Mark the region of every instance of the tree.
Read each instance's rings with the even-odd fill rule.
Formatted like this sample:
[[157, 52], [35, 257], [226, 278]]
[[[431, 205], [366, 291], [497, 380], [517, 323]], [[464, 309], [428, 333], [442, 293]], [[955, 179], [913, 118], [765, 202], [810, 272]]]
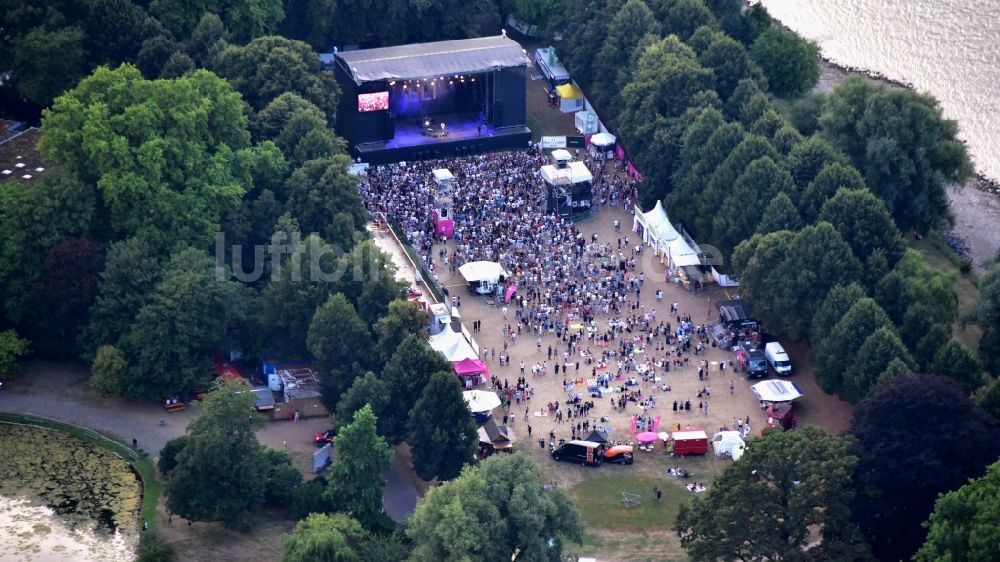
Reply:
[[715, 216], [713, 223], [713, 238], [723, 255], [729, 254], [736, 245], [753, 234], [762, 218], [760, 209], [747, 203], [753, 201], [770, 201], [780, 193], [787, 195], [794, 194], [795, 188], [791, 177], [788, 172], [777, 164], [769, 157], [765, 156], [751, 162], [735, 182], [730, 193]]
[[198, 22], [186, 44], [186, 50], [189, 56], [203, 67], [210, 67], [218, 54], [226, 45], [226, 39], [229, 33], [225, 25], [217, 15], [207, 11]]
[[841, 394], [846, 397], [848, 392], [845, 381], [844, 364], [850, 365], [869, 335], [881, 328], [890, 328], [892, 324], [888, 316], [872, 298], [864, 297], [854, 303], [828, 334], [824, 335], [813, 334], [813, 338], [822, 337], [824, 341], [818, 358], [822, 359], [816, 371], [816, 382], [825, 392]]
[[754, 64], [744, 46], [734, 39], [720, 33], [716, 33], [704, 51], [700, 51], [698, 55], [699, 62], [702, 66], [712, 69], [715, 75], [716, 83], [716, 90], [723, 101], [728, 101], [732, 96], [739, 82], [744, 79], [753, 79], [759, 83], [765, 78], [759, 68]]
[[369, 361], [368, 352], [371, 346], [371, 336], [368, 326], [358, 315], [353, 306], [341, 292], [330, 296], [326, 302], [316, 309], [309, 327], [307, 338], [307, 346], [314, 359], [320, 377], [323, 402], [329, 411], [333, 411], [340, 397], [363, 371], [363, 366]]
[[[351, 159], [346, 154], [338, 154], [332, 157], [309, 161], [294, 172], [285, 184], [287, 199], [286, 209], [298, 222], [304, 233], [318, 233], [328, 242], [336, 245], [344, 252], [350, 251], [355, 241], [354, 231], [363, 231], [367, 216], [357, 188], [357, 179], [346, 172]], [[348, 228], [340, 228], [339, 217], [345, 217]]]
[[904, 89], [876, 87], [863, 78], [851, 77], [838, 85], [828, 97], [820, 121], [822, 133], [846, 153], [864, 174], [867, 184], [877, 196], [883, 200], [902, 231], [913, 229], [923, 232], [948, 220], [945, 186], [950, 183], [962, 183], [971, 173], [971, 165], [964, 145], [957, 137], [957, 123], [943, 117], [940, 107], [932, 97]]
[[836, 150], [829, 142], [818, 136], [812, 136], [797, 144], [790, 153], [787, 159], [786, 164], [800, 191], [804, 190], [826, 166], [834, 164], [846, 164], [846, 160], [843, 154]]
[[605, 78], [595, 83], [595, 87], [601, 94], [602, 102], [618, 111], [620, 107], [619, 95], [631, 76], [632, 65], [623, 63], [631, 58], [641, 39], [648, 34], [658, 35], [660, 26], [652, 12], [642, 0], [630, 0], [617, 12], [608, 25], [607, 37], [597, 54], [594, 64], [596, 73]]
[[794, 101], [789, 108], [788, 115], [789, 120], [799, 132], [806, 136], [810, 136], [817, 132], [819, 127], [819, 118], [822, 112], [825, 99], [825, 95], [818, 92], [811, 92]]
[[184, 435], [167, 441], [163, 448], [161, 449], [157, 463], [157, 467], [163, 477], [168, 477], [170, 473], [177, 465], [177, 457], [181, 451], [183, 451], [189, 440], [188, 436]]
[[74, 354], [77, 331], [87, 318], [87, 312], [97, 295], [98, 277], [103, 265], [103, 248], [98, 244], [87, 239], [67, 239], [58, 242], [46, 252], [43, 268], [37, 280], [31, 285], [27, 299], [28, 308], [33, 311], [24, 321], [26, 331], [40, 353], [52, 358], [65, 358]]
[[756, 228], [755, 232], [761, 234], [765, 234], [782, 230], [794, 231], [799, 229], [803, 226], [803, 222], [799, 214], [787, 193], [781, 191], [773, 197], [761, 216], [760, 221]]
[[366, 406], [354, 413], [353, 421], [341, 428], [333, 443], [338, 452], [338, 459], [330, 466], [329, 473], [330, 484], [323, 495], [339, 510], [349, 514], [368, 528], [377, 527], [385, 516], [382, 512], [382, 498], [385, 481], [381, 474], [392, 462], [392, 454], [384, 438], [376, 433], [377, 420], [370, 407]]
[[16, 42], [13, 61], [13, 69], [18, 85], [18, 89], [24, 97], [40, 106], [46, 107], [61, 93], [77, 82], [85, 72], [86, 52], [83, 45], [84, 33], [79, 27], [63, 27], [59, 29], [50, 30], [40, 26], [27, 33]]
[[233, 164], [249, 143], [246, 117], [239, 97], [223, 79], [201, 69], [187, 77], [174, 80], [145, 80], [135, 67], [124, 65], [113, 70], [101, 66], [73, 89], [60, 96], [51, 109], [45, 111], [39, 148], [45, 157], [89, 183], [97, 185], [116, 235], [126, 237], [140, 232], [158, 248], [171, 248], [186, 243], [208, 248], [219, 228], [220, 217], [226, 210], [236, 208], [250, 183], [234, 176]]
[[713, 219], [730, 192], [734, 183], [753, 161], [767, 156], [773, 160], [777, 157], [774, 147], [765, 138], [747, 134], [725, 157], [723, 161], [713, 170], [709, 172], [708, 182], [698, 199], [698, 213], [693, 219], [696, 232], [703, 236], [713, 233], [714, 238]]
[[230, 45], [221, 52], [217, 58], [215, 70], [230, 81], [233, 88], [243, 94], [244, 99], [256, 110], [260, 110], [284, 92], [293, 92], [317, 106], [325, 113], [328, 121], [332, 123], [335, 117], [339, 89], [331, 73], [321, 70], [319, 57], [306, 43], [274, 36], [256, 38], [244, 46]]
[[214, 261], [204, 253], [190, 249], [174, 254], [163, 278], [147, 302], [138, 312], [129, 330], [122, 339], [122, 348], [129, 360], [129, 367], [124, 383], [125, 395], [133, 398], [154, 399], [187, 393], [203, 387], [212, 379], [210, 356], [227, 350], [229, 322], [245, 317], [244, 288], [229, 278], [226, 270], [218, 277]]
[[160, 71], [159, 78], [164, 79], [175, 79], [182, 78], [189, 75], [194, 72], [197, 67], [195, 62], [190, 56], [183, 52], [174, 52], [167, 60]]
[[396, 278], [396, 267], [389, 255], [383, 252], [373, 240], [360, 240], [343, 259], [345, 273], [337, 281], [337, 289], [345, 294], [351, 302], [355, 304], [361, 317], [369, 324], [373, 324], [386, 313], [390, 302], [403, 296], [407, 285]]
[[275, 138], [275, 142], [288, 157], [292, 165], [299, 166], [309, 161], [343, 154], [345, 150], [344, 141], [335, 135], [328, 127], [325, 116], [300, 111], [293, 114], [280, 132]]
[[84, 34], [84, 44], [93, 63], [115, 65], [125, 61], [134, 62], [145, 39], [164, 31], [162, 26], [156, 19], [150, 17], [142, 7], [128, 0], [91, 0], [86, 3], [86, 13], [82, 21]]
[[160, 76], [165, 65], [172, 55], [182, 49], [182, 45], [167, 35], [163, 34], [144, 39], [135, 63], [146, 79], [154, 79]]
[[727, 466], [704, 496], [681, 508], [676, 525], [683, 546], [694, 561], [725, 560], [792, 560], [801, 558], [804, 549], [808, 549], [808, 559], [866, 560], [871, 556], [850, 516], [849, 506], [855, 491], [851, 476], [858, 462], [852, 437], [832, 437], [814, 426], [790, 432], [768, 432], [763, 439], [755, 439], [739, 462]]
[[28, 319], [35, 311], [29, 298], [32, 284], [41, 276], [49, 250], [62, 239], [87, 237], [93, 230], [97, 208], [95, 191], [71, 175], [61, 172], [32, 181], [30, 185], [16, 181], [0, 183], [0, 300], [4, 307], [2, 312], [13, 322], [19, 323]]
[[825, 202], [833, 197], [839, 188], [854, 189], [866, 189], [863, 178], [856, 168], [839, 163], [830, 163], [823, 167], [805, 189], [801, 198], [799, 208], [805, 221], [810, 222], [817, 219]]
[[928, 520], [924, 525], [928, 530], [927, 539], [913, 559], [917, 562], [932, 562], [942, 560], [959, 560], [969, 562], [987, 562], [1000, 559], [1000, 511], [997, 502], [1000, 497], [1000, 461], [991, 465], [985, 476], [970, 481], [957, 490], [951, 491], [938, 498]]
[[266, 468], [265, 502], [271, 506], [289, 507], [293, 498], [293, 492], [302, 482], [302, 475], [294, 465], [288, 452], [269, 448], [264, 450], [264, 456]]
[[837, 350], [824, 345], [836, 325], [858, 301], [867, 296], [863, 287], [855, 282], [847, 285], [838, 285], [831, 288], [813, 316], [809, 333], [814, 355], [818, 363], [824, 363], [829, 359], [829, 354]]
[[779, 27], [771, 27], [758, 36], [751, 47], [751, 56], [767, 77], [770, 88], [777, 96], [788, 98], [797, 97], [812, 89], [818, 81], [820, 75], [819, 60], [819, 50], [816, 44], [802, 38], [793, 32]]
[[82, 330], [79, 340], [85, 358], [92, 358], [99, 347], [106, 344], [117, 345], [122, 335], [129, 330], [137, 314], [148, 301], [159, 279], [161, 263], [155, 256], [151, 247], [142, 239], [131, 238], [110, 244], [98, 287], [98, 295], [89, 312], [89, 323]]
[[364, 530], [357, 521], [343, 514], [326, 514], [314, 513], [303, 519], [298, 521], [292, 534], [283, 536], [282, 541], [280, 562], [357, 562], [361, 560], [355, 549], [366, 534]]
[[[869, 335], [857, 351], [846, 350], [845, 355], [854, 358], [842, 374], [843, 386], [842, 396], [850, 402], [855, 403], [869, 396], [880, 382], [880, 377], [895, 360], [901, 361], [910, 373], [915, 366], [913, 359], [892, 326], [882, 326]], [[844, 358], [836, 357], [838, 363]]]
[[931, 323], [941, 323], [950, 324], [957, 316], [957, 297], [954, 291], [956, 276], [952, 273], [945, 273], [929, 266], [917, 250], [907, 249], [891, 271], [879, 281], [875, 291], [876, 298], [897, 324], [901, 323], [910, 307], [920, 304], [928, 314], [928, 318]]
[[991, 379], [975, 393], [974, 398], [977, 405], [984, 411], [988, 413], [996, 419], [1000, 420], [1000, 379]]
[[717, 23], [714, 16], [701, 0], [654, 0], [652, 6], [658, 20], [663, 23], [663, 35], [675, 35], [683, 41], [687, 41], [700, 27], [707, 26], [717, 29]]
[[929, 373], [945, 376], [959, 383], [967, 393], [973, 392], [982, 386], [985, 382], [982, 365], [974, 353], [957, 341], [952, 339], [942, 345], [938, 350], [928, 369]]
[[281, 0], [231, 0], [223, 3], [223, 21], [228, 29], [232, 32], [235, 40], [242, 43], [261, 36], [268, 35], [276, 31], [284, 16], [283, 4]]
[[408, 423], [409, 434], [407, 440], [411, 447], [414, 468], [418, 476], [425, 480], [449, 480], [458, 476], [462, 468], [472, 460], [478, 443], [478, 433], [469, 408], [464, 399], [462, 385], [454, 374], [441, 371], [432, 376], [410, 413]]
[[29, 348], [29, 342], [19, 337], [14, 330], [11, 329], [0, 332], [0, 381], [10, 380], [18, 371], [17, 360], [22, 357], [28, 354]]
[[334, 424], [338, 426], [348, 423], [353, 419], [354, 413], [366, 405], [370, 406], [373, 412], [378, 418], [378, 431], [380, 435], [388, 435], [387, 419], [385, 415], [390, 409], [389, 391], [387, 385], [377, 378], [373, 372], [369, 371], [362, 376], [355, 378], [351, 386], [340, 398], [337, 403], [334, 419]]
[[256, 138], [265, 139], [275, 139], [286, 127], [293, 116], [300, 113], [311, 115], [318, 119], [323, 120], [325, 125], [326, 117], [322, 110], [314, 104], [293, 92], [285, 92], [271, 101], [261, 110], [255, 114], [251, 122], [252, 129]]
[[421, 335], [428, 326], [429, 322], [427, 314], [418, 307], [416, 303], [401, 299], [397, 299], [389, 302], [386, 313], [380, 316], [373, 326], [373, 331], [378, 340], [375, 346], [375, 351], [380, 359], [381, 364], [387, 363], [403, 340], [410, 335]]
[[699, 213], [701, 193], [710, 176], [746, 135], [739, 123], [727, 123], [719, 126], [712, 132], [701, 149], [683, 150], [681, 164], [673, 175], [673, 190], [668, 193], [665, 199], [666, 204], [680, 221], [684, 222], [687, 229], [692, 230], [693, 223], [700, 217]]
[[97, 394], [103, 397], [117, 396], [121, 394], [123, 387], [122, 383], [127, 366], [127, 361], [123, 353], [115, 347], [110, 345], [103, 345], [97, 351], [96, 356], [91, 368], [90, 385]]
[[465, 468], [460, 476], [430, 490], [418, 504], [406, 530], [415, 546], [410, 560], [417, 562], [457, 562], [463, 560], [505, 560], [518, 551], [517, 560], [527, 562], [555, 562], [561, 559], [564, 540], [582, 540], [582, 528], [578, 511], [562, 488], [545, 492], [540, 485], [538, 471], [528, 457], [521, 453], [509, 455], [495, 455], [477, 466]]
[[[909, 559], [922, 544], [927, 533], [920, 525], [928, 517], [939, 494], [959, 488], [969, 479], [981, 476], [1000, 455], [1000, 423], [974, 406], [956, 382], [937, 376], [915, 375], [893, 379], [879, 388], [873, 397], [856, 408], [851, 427], [858, 441], [859, 462], [855, 472], [859, 493], [852, 506], [853, 517], [880, 560]], [[948, 439], [927, 438], [941, 428], [947, 428]]]
[[979, 285], [980, 295], [975, 315], [976, 320], [983, 331], [980, 339], [979, 352], [987, 371], [1000, 377], [1000, 267], [995, 267], [983, 277]]
[[384, 417], [389, 436], [405, 436], [406, 423], [410, 412], [433, 375], [438, 372], [453, 374], [453, 367], [436, 351], [430, 348], [423, 336], [410, 335], [403, 340], [383, 369], [381, 378], [389, 392], [389, 401], [392, 407], [385, 413]]
[[178, 454], [165, 489], [168, 510], [192, 521], [221, 521], [227, 524], [236, 524], [262, 505], [265, 499], [268, 465], [263, 448], [258, 441], [255, 432], [267, 422], [254, 411], [254, 398], [248, 387], [236, 382], [225, 382], [219, 379], [203, 401], [202, 413], [189, 425], [186, 444]]
[[902, 256], [905, 250], [905, 243], [885, 205], [867, 189], [850, 190], [841, 188], [834, 197], [828, 200], [823, 206], [818, 220], [828, 222], [834, 226], [849, 245], [856, 257], [864, 262], [876, 251], [881, 250], [884, 254], [889, 266], [893, 266]]

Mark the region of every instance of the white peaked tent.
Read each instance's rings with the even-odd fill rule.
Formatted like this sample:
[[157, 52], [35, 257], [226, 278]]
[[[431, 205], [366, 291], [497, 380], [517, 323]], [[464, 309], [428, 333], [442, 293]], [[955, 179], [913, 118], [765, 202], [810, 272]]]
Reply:
[[593, 135], [590, 139], [590, 143], [593, 145], [603, 147], [609, 147], [614, 145], [617, 140], [615, 136], [605, 132], [604, 132]]
[[671, 267], [679, 267], [702, 264], [698, 254], [672, 225], [664, 208], [659, 200], [652, 210], [643, 212], [638, 206], [634, 206], [633, 231], [637, 231], [640, 225], [643, 229], [643, 241], [668, 257]]
[[788, 381], [777, 379], [771, 379], [756, 384], [751, 387], [752, 392], [756, 395], [759, 400], [770, 402], [789, 402], [801, 396], [801, 391], [795, 383]]
[[429, 343], [431, 348], [439, 352], [449, 361], [460, 361], [466, 359], [478, 359], [478, 355], [473, 347], [464, 336], [463, 334], [455, 332], [450, 325], [446, 325], [441, 332], [430, 337]]
[[720, 431], [713, 436], [713, 447], [716, 456], [721, 456], [728, 453], [734, 460], [739, 460], [745, 451], [746, 444], [739, 431]]
[[480, 412], [489, 412], [501, 405], [501, 401], [497, 394], [493, 392], [479, 390], [463, 391], [463, 397], [469, 407], [471, 412], [475, 413]]
[[467, 263], [459, 267], [459, 271], [468, 283], [483, 282], [498, 283], [501, 277], [507, 277], [508, 274], [499, 263], [486, 261], [476, 261]]

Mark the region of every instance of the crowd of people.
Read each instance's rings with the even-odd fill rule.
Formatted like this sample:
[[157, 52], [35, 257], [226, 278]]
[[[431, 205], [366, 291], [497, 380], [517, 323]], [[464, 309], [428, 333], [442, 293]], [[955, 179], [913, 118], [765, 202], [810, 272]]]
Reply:
[[[583, 384], [592, 398], [602, 398], [609, 392], [612, 411], [622, 412], [630, 404], [654, 408], [657, 394], [671, 391], [664, 377], [696, 363], [700, 380], [708, 379], [708, 360], [701, 359], [710, 344], [708, 325], [696, 323], [675, 304], [663, 303], [661, 315], [641, 301], [649, 273], [640, 268], [644, 247], [620, 233], [620, 222], [615, 219], [614, 238], [605, 240], [546, 211], [546, 188], [539, 172], [547, 157], [536, 149], [372, 167], [363, 176], [360, 189], [367, 208], [376, 216], [384, 216], [399, 226], [439, 282], [467, 261], [499, 262], [512, 276], [506, 282], [518, 284], [510, 302], [499, 302], [496, 328], [501, 332], [502, 349], [482, 347], [482, 360], [500, 358], [500, 366], [511, 366], [511, 353], [519, 335], [528, 339], [536, 356], [515, 358], [513, 365], [520, 375], [513, 384], [495, 374], [491, 386], [500, 393], [507, 414], [523, 409], [527, 421], [535, 378], [556, 374], [570, 398], [562, 406], [556, 401], [534, 408], [534, 415], [570, 425], [567, 437], [575, 437], [599, 426], [597, 420], [588, 420], [594, 404], [575, 388]], [[636, 194], [634, 181], [584, 154], [583, 158], [594, 173], [594, 207], [612, 205], [630, 211]], [[445, 167], [455, 177], [450, 192], [455, 229], [452, 241], [436, 236], [432, 219], [438, 193], [431, 171]], [[697, 397], [702, 399], [698, 412], [708, 415], [708, 386]], [[674, 402], [672, 413], [691, 410], [691, 399]], [[665, 298], [661, 288], [647, 290], [657, 305]], [[505, 421], [511, 424], [516, 415], [504, 415]]]

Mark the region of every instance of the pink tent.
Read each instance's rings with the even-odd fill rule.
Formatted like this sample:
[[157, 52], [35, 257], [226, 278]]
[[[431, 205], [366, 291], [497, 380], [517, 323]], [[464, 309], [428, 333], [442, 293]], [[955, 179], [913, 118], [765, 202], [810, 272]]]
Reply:
[[489, 375], [489, 371], [484, 362], [476, 359], [467, 358], [460, 361], [453, 362], [453, 366], [457, 375], [460, 377], [468, 377], [483, 373], [488, 379]]
[[517, 288], [517, 284], [512, 282], [507, 288], [505, 294], [505, 303], [509, 303]]

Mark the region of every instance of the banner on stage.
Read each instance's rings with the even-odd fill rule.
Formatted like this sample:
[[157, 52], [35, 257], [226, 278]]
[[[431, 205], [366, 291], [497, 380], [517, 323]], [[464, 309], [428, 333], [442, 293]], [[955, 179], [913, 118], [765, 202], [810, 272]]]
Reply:
[[540, 142], [542, 149], [566, 148], [567, 144], [567, 140], [566, 136], [542, 136]]

